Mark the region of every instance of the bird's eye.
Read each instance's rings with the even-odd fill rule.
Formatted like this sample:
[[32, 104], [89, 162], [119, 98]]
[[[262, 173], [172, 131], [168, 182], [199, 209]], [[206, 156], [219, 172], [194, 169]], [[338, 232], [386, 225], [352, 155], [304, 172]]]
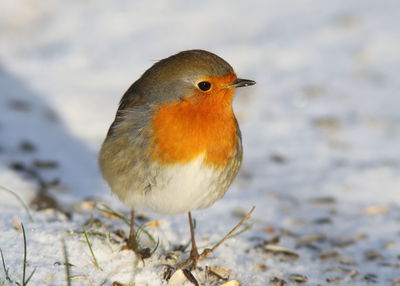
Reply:
[[207, 81], [201, 81], [203, 82], [199, 82], [198, 85], [199, 89], [203, 91], [208, 91], [211, 87], [211, 83]]

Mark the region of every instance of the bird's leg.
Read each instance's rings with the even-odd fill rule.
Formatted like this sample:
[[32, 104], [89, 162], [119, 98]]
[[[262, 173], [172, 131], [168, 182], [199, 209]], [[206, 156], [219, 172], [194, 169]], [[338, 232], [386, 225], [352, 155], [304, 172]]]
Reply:
[[191, 238], [191, 242], [192, 246], [190, 254], [190, 256], [196, 265], [199, 257], [199, 255], [195, 239], [195, 233], [192, 216], [190, 211], [189, 210], [188, 214], [190, 230]]
[[200, 254], [199, 256], [198, 250], [196, 244], [195, 237], [195, 233], [192, 216], [190, 210], [188, 213], [189, 224], [190, 228], [191, 240], [191, 246], [192, 244], [190, 255], [185, 261], [178, 265], [178, 268], [182, 268], [191, 263], [190, 269], [194, 269], [196, 266], [199, 260]]
[[198, 253], [197, 247], [195, 241], [195, 237], [193, 223], [191, 214], [189, 211], [189, 219], [191, 235], [192, 249], [189, 258], [185, 260], [185, 261], [178, 265], [178, 268], [182, 268], [191, 263], [190, 268], [192, 271], [196, 267], [197, 263], [208, 257], [210, 255], [221, 245], [228, 239], [235, 235], [237, 231], [251, 216], [255, 208], [254, 205], [247, 214], [242, 218], [240, 222], [233, 227], [226, 235], [211, 248], [205, 248], [201, 254]]
[[136, 238], [136, 234], [134, 228], [134, 224], [135, 216], [134, 209], [131, 209], [130, 216], [130, 230], [127, 245], [128, 248], [132, 250], [137, 254], [139, 254], [139, 246], [138, 242]]

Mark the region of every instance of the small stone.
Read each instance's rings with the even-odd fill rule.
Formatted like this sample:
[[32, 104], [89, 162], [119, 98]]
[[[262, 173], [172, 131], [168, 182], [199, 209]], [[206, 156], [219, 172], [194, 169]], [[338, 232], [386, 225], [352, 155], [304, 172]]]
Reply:
[[147, 286], [147, 284], [141, 283], [132, 282], [128, 283], [122, 283], [115, 281], [114, 281], [112, 285], [113, 286]]
[[359, 273], [357, 270], [343, 267], [333, 267], [335, 268], [328, 269], [327, 272], [338, 272], [343, 273], [352, 278], [356, 277]]
[[275, 153], [271, 155], [271, 160], [275, 162], [276, 163], [281, 164], [285, 164], [287, 160], [282, 154]]
[[16, 171], [23, 172], [21, 171], [25, 171], [26, 168], [23, 162], [15, 161], [10, 163], [10, 168]]
[[32, 153], [36, 151], [36, 146], [31, 142], [27, 140], [24, 140], [20, 142], [19, 147], [20, 150], [27, 153]]
[[309, 235], [298, 238], [296, 242], [299, 244], [304, 244], [316, 242], [323, 242], [327, 240], [327, 237], [325, 235], [321, 234], [313, 234]]
[[352, 269], [348, 272], [348, 276], [352, 278], [356, 277], [359, 273], [357, 270], [353, 269]]
[[369, 250], [364, 252], [364, 258], [367, 260], [374, 261], [372, 260], [382, 259], [383, 257], [383, 255], [374, 250]]
[[189, 281], [182, 269], [179, 269], [173, 273], [169, 280], [167, 284], [169, 286], [180, 286]]
[[332, 219], [328, 217], [321, 217], [323, 218], [318, 218], [313, 220], [312, 223], [315, 224], [332, 224]]
[[348, 238], [342, 237], [340, 238], [336, 238], [331, 240], [331, 244], [334, 246], [339, 247], [346, 247], [350, 245], [353, 245], [356, 241], [356, 240], [352, 238]]
[[367, 234], [363, 233], [356, 233], [358, 234], [354, 235], [354, 239], [358, 240], [367, 238], [368, 236]]
[[330, 278], [326, 278], [326, 280], [328, 283], [332, 283], [337, 282], [343, 279], [343, 277], [341, 277], [337, 276], [339, 277]]
[[181, 252], [177, 251], [173, 251], [175, 252], [168, 253], [165, 257], [165, 259], [161, 261], [161, 264], [166, 265], [174, 265], [178, 264], [181, 258]]
[[371, 215], [377, 215], [387, 213], [389, 211], [389, 207], [385, 205], [376, 205], [374, 206], [369, 206], [362, 209], [362, 211], [364, 214]]
[[21, 222], [16, 220], [12, 220], [12, 222], [11, 222], [13, 226], [13, 227], [17, 232], [22, 233], [22, 227]]
[[282, 255], [287, 258], [293, 259], [297, 259], [301, 256], [299, 254], [294, 251], [290, 249], [279, 245], [273, 244], [267, 244], [264, 248], [265, 251], [274, 255]]
[[398, 263], [380, 263], [379, 265], [384, 267], [388, 267], [398, 269], [400, 269], [400, 264]]
[[94, 200], [86, 200], [84, 201], [75, 203], [71, 205], [71, 209], [76, 212], [82, 213], [85, 212], [91, 212], [95, 209], [96, 205], [97, 202]]
[[368, 273], [370, 274], [366, 274], [363, 278], [365, 280], [369, 282], [377, 283], [375, 282], [377, 282], [377, 275], [372, 273]]
[[56, 111], [52, 109], [48, 108], [44, 108], [46, 109], [43, 109], [42, 113], [44, 117], [45, 118], [50, 121], [53, 122], [60, 122], [60, 119]]
[[390, 249], [396, 246], [397, 242], [395, 241], [389, 241], [385, 243], [382, 245], [383, 250], [384, 249]]
[[326, 95], [326, 91], [324, 87], [314, 85], [310, 85], [303, 88], [304, 96], [308, 99], [314, 99], [324, 95], [325, 93]]
[[288, 279], [293, 282], [300, 283], [304, 283], [308, 281], [308, 277], [304, 276], [305, 275], [296, 274], [292, 274], [290, 275], [289, 275]]
[[92, 227], [99, 228], [103, 226], [104, 224], [100, 219], [96, 218], [90, 218], [84, 222], [84, 225], [87, 227]]
[[400, 277], [396, 278], [392, 280], [392, 285], [400, 285]]
[[17, 99], [13, 99], [8, 102], [9, 107], [14, 110], [17, 111], [25, 112], [30, 111], [32, 107], [30, 102], [23, 100]]
[[269, 282], [270, 282], [270, 285], [279, 286], [283, 286], [287, 284], [288, 283], [284, 280], [277, 277], [273, 277]]
[[354, 261], [347, 257], [341, 254], [337, 251], [324, 251], [326, 252], [322, 252], [318, 257], [322, 260], [334, 260], [339, 262], [343, 264], [350, 265], [354, 264]]
[[272, 234], [276, 232], [276, 229], [273, 227], [267, 227], [264, 231], [265, 233]]
[[332, 132], [333, 131], [337, 131], [340, 127], [340, 123], [338, 119], [334, 117], [330, 117], [326, 116], [327, 117], [322, 117], [314, 119], [314, 125], [318, 128], [324, 131]]
[[152, 221], [148, 221], [145, 225], [147, 227], [160, 227], [163, 223], [163, 221], [159, 220], [150, 220]]
[[328, 205], [336, 203], [336, 199], [333, 197], [316, 197], [318, 198], [313, 198], [309, 199], [308, 203], [312, 205]]
[[33, 165], [38, 168], [45, 169], [53, 169], [58, 167], [58, 162], [49, 160], [41, 160], [37, 159], [33, 161]]
[[237, 280], [231, 280], [229, 281], [224, 283], [219, 286], [240, 286], [240, 282]]
[[358, 28], [362, 22], [362, 20], [358, 15], [349, 13], [345, 13], [340, 15], [336, 18], [335, 23], [336, 27], [345, 30]]
[[232, 212], [232, 215], [237, 218], [241, 218], [245, 217], [247, 213], [244, 209], [237, 207], [238, 208], [234, 208]]
[[257, 268], [261, 271], [266, 271], [268, 268], [266, 264], [261, 263], [257, 265]]
[[228, 280], [231, 272], [230, 269], [223, 267], [212, 266], [208, 268], [210, 272], [211, 273], [215, 275], [219, 278], [223, 280]]

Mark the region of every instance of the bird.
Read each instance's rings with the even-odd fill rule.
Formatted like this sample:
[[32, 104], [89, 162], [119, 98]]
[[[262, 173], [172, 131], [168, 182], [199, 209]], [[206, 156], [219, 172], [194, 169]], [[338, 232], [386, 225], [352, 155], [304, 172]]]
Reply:
[[134, 228], [135, 210], [143, 210], [172, 215], [184, 213], [188, 214], [191, 242], [190, 256], [182, 265], [190, 264], [195, 266], [201, 257], [196, 245], [193, 221], [191, 211], [207, 208], [224, 195], [238, 173], [242, 160], [243, 151], [241, 133], [232, 106], [235, 89], [256, 84], [253, 80], [238, 78], [230, 64], [215, 54], [205, 50], [194, 49], [180, 52], [155, 63], [137, 80], [127, 89], [119, 103], [115, 118], [108, 131], [99, 153], [99, 164], [102, 175], [113, 193], [124, 203], [131, 208], [131, 220], [128, 246], [138, 254], [140, 251]]

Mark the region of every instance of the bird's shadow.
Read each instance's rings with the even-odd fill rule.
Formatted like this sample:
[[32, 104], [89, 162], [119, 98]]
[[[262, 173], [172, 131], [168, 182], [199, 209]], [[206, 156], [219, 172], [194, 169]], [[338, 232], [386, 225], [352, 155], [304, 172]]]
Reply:
[[[92, 150], [85, 142], [73, 135], [64, 123], [40, 94], [29, 87], [28, 83], [9, 72], [0, 62], [0, 168], [7, 169], [16, 174], [22, 179], [30, 183], [35, 191], [29, 198], [24, 197], [25, 201], [30, 200], [31, 204], [40, 209], [51, 207], [59, 207], [63, 209], [71, 203], [90, 197], [100, 197], [107, 193], [102, 182], [98, 171], [96, 150]], [[0, 184], [4, 187], [11, 187], [2, 184], [0, 175]], [[20, 190], [12, 190], [18, 194]]]

